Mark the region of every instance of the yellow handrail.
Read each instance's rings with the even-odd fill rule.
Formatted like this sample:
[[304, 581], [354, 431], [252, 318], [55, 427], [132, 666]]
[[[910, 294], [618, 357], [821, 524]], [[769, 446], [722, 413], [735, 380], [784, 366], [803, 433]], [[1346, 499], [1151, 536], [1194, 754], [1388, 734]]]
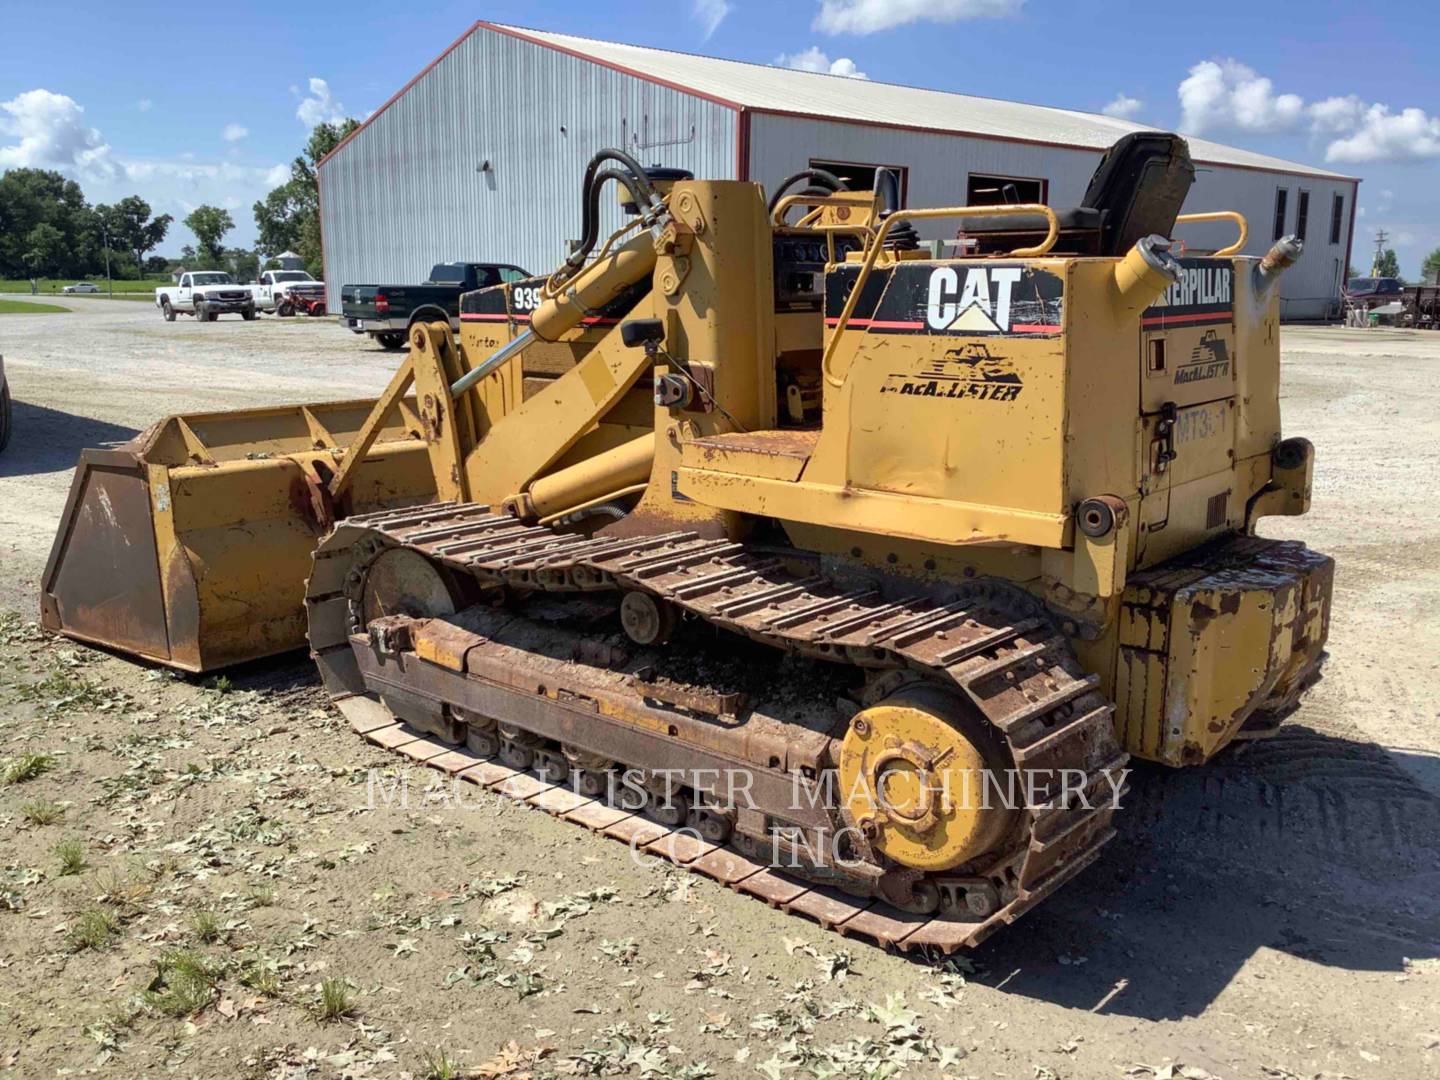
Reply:
[[1230, 220], [1238, 226], [1239, 234], [1238, 239], [1229, 246], [1215, 251], [1214, 256], [1227, 256], [1239, 253], [1248, 241], [1248, 221], [1240, 212], [1224, 211], [1201, 212], [1181, 215], [1176, 218], [1176, 224], [1199, 222]]
[[[772, 225], [779, 227], [802, 227], [806, 221], [812, 218], [827, 206], [844, 207], [851, 210], [858, 209], [855, 199], [846, 199], [829, 196], [796, 194], [782, 197], [777, 203], [771, 214]], [[810, 206], [812, 210], [802, 217], [801, 221], [793, 226], [787, 225], [783, 216], [796, 205]], [[869, 194], [867, 191], [858, 194]], [[846, 192], [853, 195], [857, 193]]]
[[1042, 204], [1007, 204], [980, 207], [928, 208], [896, 211], [884, 220], [866, 252], [865, 258], [822, 358], [822, 374], [829, 385], [836, 387], [842, 386], [844, 381], [832, 377], [830, 366], [842, 332], [846, 327], [891, 228], [899, 221], [948, 217], [1043, 215], [1048, 223], [1047, 235], [1041, 243], [1027, 248], [1018, 248], [1009, 253], [1009, 257], [1038, 257], [1050, 251], [1058, 238], [1059, 222], [1053, 210]]

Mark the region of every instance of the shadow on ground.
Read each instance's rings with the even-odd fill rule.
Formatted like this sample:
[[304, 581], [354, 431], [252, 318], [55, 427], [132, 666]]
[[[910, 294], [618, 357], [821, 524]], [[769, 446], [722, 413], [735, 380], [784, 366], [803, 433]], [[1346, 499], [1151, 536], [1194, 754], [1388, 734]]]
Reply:
[[10, 442], [0, 460], [0, 478], [68, 471], [75, 466], [81, 449], [129, 440], [138, 430], [15, 400], [13, 404], [13, 424]]
[[988, 984], [1072, 1008], [1159, 1020], [1196, 1016], [1212, 1003], [1256, 953], [1274, 949], [1320, 964], [1357, 971], [1403, 972], [1406, 960], [1440, 956], [1440, 803], [1379, 748], [1287, 725], [1277, 737], [1190, 771], [1137, 766], [1118, 823], [1119, 835], [1096, 864], [1071, 885], [981, 948], [975, 956]]
[[[1322, 965], [1360, 972], [1403, 972], [1407, 960], [1440, 957], [1440, 803], [1381, 747], [1322, 733], [1292, 722], [1273, 739], [1229, 751], [1205, 767], [1178, 771], [1137, 764], [1117, 824], [1120, 833], [1093, 868], [970, 955], [983, 985], [1070, 1008], [1159, 1021], [1196, 1016], [1205, 1011], [1237, 978], [1263, 979], [1263, 970], [1241, 971], [1248, 962], [1269, 949]], [[234, 689], [263, 691], [295, 707], [324, 706], [324, 694], [308, 656], [295, 653], [230, 669], [222, 675]], [[910, 955], [918, 965], [935, 958]]]

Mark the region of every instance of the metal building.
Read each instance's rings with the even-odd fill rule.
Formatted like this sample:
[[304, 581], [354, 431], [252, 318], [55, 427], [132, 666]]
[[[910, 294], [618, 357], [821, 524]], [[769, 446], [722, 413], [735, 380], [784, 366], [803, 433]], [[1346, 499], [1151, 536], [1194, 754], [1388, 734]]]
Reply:
[[[683, 167], [701, 177], [756, 180], [770, 188], [798, 169], [821, 164], [863, 181], [876, 165], [899, 169], [907, 206], [977, 204], [1014, 199], [1076, 206], [1105, 147], [1143, 126], [1105, 116], [671, 52], [479, 21], [320, 163], [321, 213], [330, 308], [337, 311], [342, 284], [418, 281], [439, 260], [497, 260], [547, 273], [580, 230], [579, 181], [590, 155], [606, 145], [625, 148], [643, 162]], [[1199, 139], [1189, 140], [1198, 171], [1185, 211], [1238, 209], [1251, 223], [1247, 253], [1261, 254], [1283, 233], [1299, 233], [1307, 243], [1303, 259], [1282, 280], [1282, 317], [1315, 318], [1336, 314], [1350, 252], [1358, 179]], [[1233, 224], [1182, 225], [1178, 237], [1191, 248], [1213, 250], [1232, 242]], [[929, 221], [921, 236], [953, 236], [953, 225]]]

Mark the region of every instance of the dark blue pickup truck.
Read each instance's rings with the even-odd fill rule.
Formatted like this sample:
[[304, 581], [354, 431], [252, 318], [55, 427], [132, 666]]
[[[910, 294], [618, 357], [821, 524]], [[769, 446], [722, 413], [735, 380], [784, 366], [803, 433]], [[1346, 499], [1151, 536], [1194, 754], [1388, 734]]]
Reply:
[[466, 292], [530, 278], [528, 272], [514, 265], [489, 262], [455, 262], [434, 265], [427, 281], [413, 285], [343, 285], [341, 293], [343, 323], [355, 334], [368, 334], [386, 349], [399, 349], [405, 346], [410, 325], [414, 322], [448, 320], [455, 331], [459, 330], [459, 297]]

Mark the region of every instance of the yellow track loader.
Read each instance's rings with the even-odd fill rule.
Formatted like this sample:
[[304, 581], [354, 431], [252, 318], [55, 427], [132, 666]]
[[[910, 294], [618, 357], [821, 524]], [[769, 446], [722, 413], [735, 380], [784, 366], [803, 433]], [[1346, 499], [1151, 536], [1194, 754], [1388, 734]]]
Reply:
[[[445, 325], [414, 327], [408, 355], [383, 396], [332, 425], [318, 409], [166, 421], [120, 462], [86, 458], [47, 578], [46, 622], [74, 634], [195, 670], [294, 643], [301, 606], [311, 650], [338, 708], [366, 739], [848, 933], [904, 948], [970, 946], [1014, 919], [1092, 862], [1110, 836], [1131, 755], [1175, 766], [1201, 764], [1236, 740], [1270, 732], [1317, 674], [1327, 633], [1333, 562], [1299, 544], [1257, 538], [1257, 519], [1309, 508], [1313, 446], [1280, 436], [1277, 279], [1301, 252], [1289, 237], [1260, 259], [1240, 256], [1246, 225], [1238, 214], [1179, 215], [1194, 174], [1183, 139], [1148, 132], [1124, 138], [1104, 157], [1081, 207], [900, 208], [888, 177], [861, 193], [814, 169], [789, 179], [768, 203], [757, 184], [648, 173], [620, 150], [598, 153], [583, 178], [583, 243], [552, 276], [465, 295], [458, 345]], [[1242, 234], [1228, 249], [1178, 258], [1168, 238], [1179, 220], [1231, 219]], [[633, 216], [601, 245], [599, 193], [613, 182]], [[919, 239], [916, 224], [941, 217], [959, 226], [955, 252]], [[311, 548], [302, 606], [294, 599]]]

